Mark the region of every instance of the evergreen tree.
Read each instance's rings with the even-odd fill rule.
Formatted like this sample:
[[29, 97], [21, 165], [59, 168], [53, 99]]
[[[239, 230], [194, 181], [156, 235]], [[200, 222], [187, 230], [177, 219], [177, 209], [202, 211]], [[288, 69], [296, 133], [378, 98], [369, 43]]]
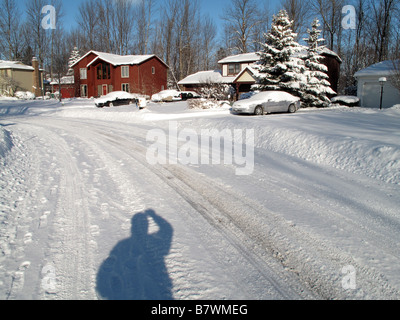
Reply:
[[320, 37], [321, 30], [318, 29], [320, 25], [318, 19], [315, 19], [312, 24], [312, 30], [308, 29], [309, 38], [304, 39], [308, 44], [307, 53], [305, 57], [305, 65], [308, 70], [306, 71], [307, 77], [307, 85], [303, 98], [305, 105], [312, 107], [327, 107], [330, 103], [329, 95], [335, 94], [331, 87], [327, 73], [328, 69], [321, 61], [324, 57], [319, 54], [325, 47], [319, 44], [325, 40]]
[[75, 62], [79, 60], [81, 56], [79, 51], [77, 47], [74, 47], [74, 49], [72, 51], [68, 61], [68, 75], [73, 75], [73, 69], [71, 67]]
[[270, 31], [264, 35], [266, 42], [262, 45], [263, 49], [260, 54], [260, 62], [256, 68], [258, 69], [258, 89], [262, 91], [275, 90], [282, 90], [297, 96], [302, 97], [304, 86], [306, 82], [304, 61], [297, 54], [301, 49], [300, 45], [294, 40], [297, 36], [291, 29], [293, 23], [289, 18], [286, 10], [281, 10], [277, 16], [274, 16]]

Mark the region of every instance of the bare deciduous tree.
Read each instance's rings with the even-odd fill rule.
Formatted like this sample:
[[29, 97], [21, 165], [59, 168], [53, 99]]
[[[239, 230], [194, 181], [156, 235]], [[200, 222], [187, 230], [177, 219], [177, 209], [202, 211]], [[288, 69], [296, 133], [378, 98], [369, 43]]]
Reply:
[[242, 53], [249, 52], [250, 46], [254, 40], [255, 34], [256, 26], [261, 23], [261, 18], [259, 14], [259, 9], [257, 3], [253, 0], [232, 0], [231, 3], [223, 17], [225, 21], [226, 26], [228, 26], [234, 47], [235, 51]]
[[8, 60], [13, 60], [19, 57], [20, 53], [21, 46], [20, 41], [20, 20], [15, 18], [19, 15], [19, 8], [15, 0], [2, 0], [0, 4], [0, 37], [2, 46], [2, 50], [6, 56]]
[[45, 62], [47, 51], [48, 53], [48, 36], [45, 29], [43, 29], [42, 24], [42, 20], [43, 18], [42, 13], [42, 9], [47, 3], [43, 0], [32, 0], [27, 2], [26, 12], [27, 14], [26, 27], [25, 31], [30, 35], [28, 37], [32, 43], [33, 51], [38, 59], [40, 65], [43, 67]]
[[82, 2], [78, 9], [78, 13], [77, 20], [79, 26], [81, 30], [81, 33], [85, 35], [86, 40], [86, 44], [84, 49], [85, 51], [98, 49], [98, 43], [96, 38], [97, 36], [97, 30], [99, 27], [99, 19], [97, 7], [98, 3], [96, 0], [87, 0], [84, 2]]
[[341, 49], [342, 18], [342, 9], [344, 5], [344, 0], [312, 0], [311, 4], [315, 13], [320, 16], [322, 24], [323, 32], [323, 36], [327, 42], [327, 47], [331, 50], [336, 51], [340, 53]]
[[385, 60], [389, 58], [389, 52], [390, 44], [392, 37], [393, 15], [398, 9], [399, 4], [399, 0], [371, 0], [371, 8], [370, 13], [371, 17], [370, 30], [370, 38], [374, 45], [375, 53], [375, 58], [376, 62]]

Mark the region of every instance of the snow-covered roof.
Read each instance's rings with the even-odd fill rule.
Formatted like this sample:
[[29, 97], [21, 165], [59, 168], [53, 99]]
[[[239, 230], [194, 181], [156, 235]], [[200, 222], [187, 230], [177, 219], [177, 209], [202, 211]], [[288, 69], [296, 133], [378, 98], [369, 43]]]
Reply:
[[[327, 55], [335, 57], [341, 64], [342, 60], [339, 55], [335, 52], [325, 47], [320, 47], [319, 50], [319, 54], [322, 55]], [[296, 57], [301, 57], [307, 54], [307, 46], [301, 46], [301, 50], [297, 52], [292, 56]]]
[[227, 57], [217, 62], [220, 64], [232, 63], [249, 62], [253, 62], [258, 61], [260, 60], [260, 56], [256, 53], [258, 52], [250, 52], [252, 53], [247, 53], [230, 56]]
[[320, 52], [320, 54], [324, 54], [328, 55], [333, 56], [339, 60], [341, 63], [342, 61], [342, 60], [339, 55], [335, 52], [325, 47], [323, 47]]
[[140, 64], [146, 61], [155, 56], [156, 55], [124, 55], [126, 56], [119, 55], [100, 52], [95, 51], [91, 51], [98, 56], [87, 65], [88, 67], [92, 64], [99, 59], [100, 59], [111, 64], [115, 66], [124, 65], [135, 65]]
[[373, 77], [390, 76], [395, 72], [393, 62], [392, 60], [385, 60], [387, 61], [380, 62], [372, 65], [355, 73], [353, 77], [366, 77], [371, 76]]
[[[61, 78], [61, 84], [74, 84], [74, 76], [65, 76]], [[59, 84], [59, 80], [57, 79], [50, 79], [50, 84], [53, 85], [57, 85]]]
[[12, 69], [23, 70], [34, 71], [34, 68], [30, 66], [24, 65], [23, 63], [16, 61], [10, 61], [0, 60], [0, 69]]
[[162, 63], [168, 67], [163, 61], [154, 54], [148, 55], [119, 55], [115, 54], [107, 53], [91, 50], [79, 59], [74, 62], [70, 67], [72, 68], [75, 65], [80, 61], [91, 53], [95, 54], [97, 57], [92, 60], [87, 66], [88, 67], [96, 61], [100, 59], [113, 65], [113, 66], [128, 65], [135, 65], [140, 64], [156, 56]]
[[204, 84], [209, 82], [212, 83], [231, 83], [236, 78], [234, 77], [223, 77], [220, 71], [216, 70], [211, 70], [207, 71], [201, 71], [194, 74], [190, 75], [178, 82], [179, 85], [200, 84]]

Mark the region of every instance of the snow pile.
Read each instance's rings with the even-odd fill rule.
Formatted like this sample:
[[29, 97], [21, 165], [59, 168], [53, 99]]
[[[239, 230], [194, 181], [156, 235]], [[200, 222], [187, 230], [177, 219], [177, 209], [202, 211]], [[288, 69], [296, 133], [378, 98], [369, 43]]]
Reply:
[[0, 127], [0, 158], [4, 158], [7, 153], [12, 149], [13, 145], [12, 137], [8, 131]]

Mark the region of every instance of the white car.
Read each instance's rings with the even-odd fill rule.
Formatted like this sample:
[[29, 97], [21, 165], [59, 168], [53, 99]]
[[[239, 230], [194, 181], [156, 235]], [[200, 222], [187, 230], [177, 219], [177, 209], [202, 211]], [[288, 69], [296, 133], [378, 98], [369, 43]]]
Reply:
[[235, 114], [249, 114], [262, 115], [266, 113], [283, 112], [295, 113], [300, 107], [300, 98], [294, 96], [286, 92], [280, 91], [264, 91], [256, 94], [247, 99], [240, 100], [235, 102], [231, 108], [231, 112]]
[[165, 90], [153, 95], [152, 94], [151, 100], [154, 102], [164, 102], [179, 101], [181, 100], [181, 96], [179, 95], [182, 93], [176, 90]]

